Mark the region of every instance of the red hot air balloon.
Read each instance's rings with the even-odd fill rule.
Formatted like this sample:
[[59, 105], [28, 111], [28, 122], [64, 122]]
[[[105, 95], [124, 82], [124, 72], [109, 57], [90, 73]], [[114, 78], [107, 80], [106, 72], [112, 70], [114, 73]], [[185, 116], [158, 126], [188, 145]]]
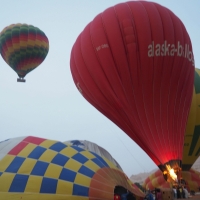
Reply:
[[70, 66], [72, 75], [75, 83], [78, 89], [86, 100], [124, 131], [132, 139], [146, 152], [163, 172], [168, 174], [169, 169], [173, 168], [176, 173], [181, 169], [181, 163], [183, 151], [184, 135], [192, 97], [194, 78], [194, 60], [190, 38], [184, 25], [178, 17], [170, 10], [156, 3], [141, 1], [131, 1], [129, 2], [121, 3], [107, 9], [103, 12], [97, 15], [85, 28], [78, 37], [72, 49], [71, 54]]

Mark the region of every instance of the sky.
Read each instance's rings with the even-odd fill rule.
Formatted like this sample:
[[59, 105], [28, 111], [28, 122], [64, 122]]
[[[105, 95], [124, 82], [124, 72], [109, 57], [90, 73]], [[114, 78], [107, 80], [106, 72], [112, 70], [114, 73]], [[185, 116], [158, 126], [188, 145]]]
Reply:
[[[75, 86], [72, 77], [70, 69], [70, 56], [72, 47], [77, 37], [88, 23], [98, 14], [102, 12], [107, 8], [116, 4], [127, 1], [119, 0], [41, 0], [5, 0], [0, 8], [0, 31], [10, 24], [21, 23], [30, 24], [39, 28], [45, 33], [49, 40], [50, 47], [48, 55], [42, 64], [25, 77], [27, 83], [17, 83], [18, 76], [5, 62], [0, 56], [0, 60], [0, 131], [0, 141], [10, 138], [25, 136], [33, 136], [62, 141], [78, 139], [91, 141], [106, 149], [117, 161], [123, 169], [127, 176], [150, 171], [157, 168], [153, 162], [141, 148], [113, 123], [98, 111], [84, 99]], [[200, 69], [200, 19], [200, 0], [154, 0], [158, 3], [172, 10], [183, 22], [191, 38], [195, 60], [195, 67]]]

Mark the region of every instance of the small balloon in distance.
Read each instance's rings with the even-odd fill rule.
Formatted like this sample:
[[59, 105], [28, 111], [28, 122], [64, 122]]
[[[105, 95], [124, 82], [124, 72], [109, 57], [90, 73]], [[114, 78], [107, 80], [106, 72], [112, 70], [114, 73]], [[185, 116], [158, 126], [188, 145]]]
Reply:
[[17, 23], [19, 24], [12, 24], [6, 27], [1, 31], [0, 36], [0, 52], [2, 57], [7, 64], [17, 73], [19, 77], [17, 80], [19, 82], [25, 82], [24, 76], [39, 66], [43, 62], [47, 55], [49, 50], [49, 42], [47, 37], [43, 31], [38, 28], [31, 25], [23, 24]]

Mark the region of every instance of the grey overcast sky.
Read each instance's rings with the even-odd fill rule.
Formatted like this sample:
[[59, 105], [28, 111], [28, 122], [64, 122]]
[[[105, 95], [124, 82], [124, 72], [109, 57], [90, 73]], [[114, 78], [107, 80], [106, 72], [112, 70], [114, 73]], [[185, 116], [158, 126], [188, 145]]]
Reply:
[[[95, 16], [109, 7], [125, 1], [121, 0], [26, 0], [0, 0], [1, 4], [0, 9], [0, 31], [5, 27], [14, 23], [25, 23], [33, 25], [44, 31], [48, 38], [50, 43], [50, 51], [44, 62], [36, 69], [26, 76], [26, 83], [16, 83], [17, 74], [0, 58], [0, 141], [11, 138], [29, 135], [62, 141], [75, 139], [88, 140], [101, 146], [107, 150], [118, 162], [129, 177], [133, 174], [150, 171], [156, 168], [156, 166], [141, 148], [131, 140], [128, 136], [109, 120], [100, 113], [82, 97], [76, 88], [72, 79], [69, 65], [71, 49], [78, 35], [84, 28]], [[200, 53], [199, 49], [200, 45], [200, 0], [154, 0], [158, 3], [172, 10], [184, 23], [192, 41], [196, 67], [200, 69]]]

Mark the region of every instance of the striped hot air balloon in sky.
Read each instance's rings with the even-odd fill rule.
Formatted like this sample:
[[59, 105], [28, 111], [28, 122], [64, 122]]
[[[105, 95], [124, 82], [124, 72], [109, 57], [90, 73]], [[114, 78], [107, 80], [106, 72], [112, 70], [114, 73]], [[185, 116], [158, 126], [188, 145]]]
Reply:
[[4, 28], [1, 32], [0, 35], [0, 52], [2, 57], [9, 66], [17, 73], [19, 77], [18, 81], [22, 81], [25, 79], [23, 79], [29, 72], [33, 70], [37, 67], [43, 62], [47, 55], [49, 50], [49, 42], [47, 37], [43, 31], [42, 31], [38, 28], [31, 25], [23, 24], [18, 23], [20, 24], [13, 24]]

